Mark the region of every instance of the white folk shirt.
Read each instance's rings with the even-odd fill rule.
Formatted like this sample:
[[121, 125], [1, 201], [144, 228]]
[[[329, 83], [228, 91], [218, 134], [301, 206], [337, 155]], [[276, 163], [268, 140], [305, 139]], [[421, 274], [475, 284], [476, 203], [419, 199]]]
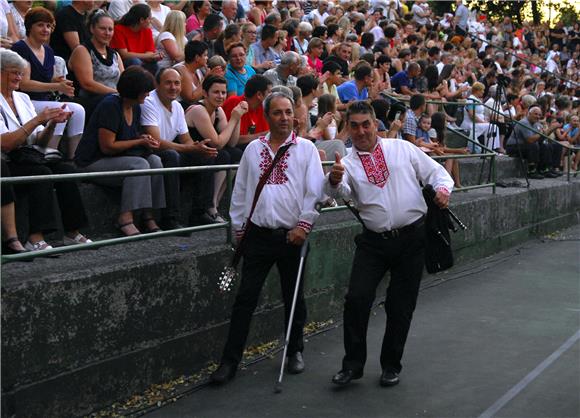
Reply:
[[[312, 142], [296, 136], [293, 132], [283, 144], [292, 143], [271, 174], [262, 191], [251, 219], [252, 223], [258, 226], [271, 229], [283, 228], [290, 229], [300, 227], [309, 233], [319, 214], [314, 206], [321, 200], [324, 180], [320, 157], [316, 148]], [[260, 178], [276, 157], [270, 146], [270, 133], [251, 142], [244, 151], [237, 174], [230, 207], [230, 214], [233, 228], [237, 235], [241, 234], [245, 228], [252, 205], [256, 188]]]
[[326, 180], [325, 185], [325, 192], [332, 197], [341, 197], [354, 200], [367, 229], [379, 233], [403, 227], [418, 220], [428, 212], [419, 182], [432, 185], [434, 189], [449, 194], [453, 186], [453, 180], [444, 168], [414, 145], [406, 141], [395, 139], [386, 139], [378, 137], [377, 144], [372, 152], [362, 152], [353, 147], [353, 152], [342, 159], [345, 172], [341, 183], [334, 187]]

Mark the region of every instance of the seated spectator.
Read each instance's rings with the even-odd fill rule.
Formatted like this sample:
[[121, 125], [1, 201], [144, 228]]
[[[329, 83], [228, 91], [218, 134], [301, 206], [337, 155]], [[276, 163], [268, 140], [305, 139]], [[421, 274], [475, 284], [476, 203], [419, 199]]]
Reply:
[[[1, 210], [0, 214], [1, 218], [2, 236], [2, 248], [1, 250], [3, 255], [14, 254], [19, 254], [27, 252], [18, 237], [16, 224], [15, 201], [15, 196], [13, 187], [10, 185], [3, 185], [1, 189]], [[9, 178], [11, 175], [6, 160], [2, 157], [1, 164], [1, 170], [0, 174], [2, 178]], [[45, 202], [40, 201], [40, 204], [44, 204]], [[4, 151], [4, 142], [2, 147]]]
[[226, 72], [227, 64], [226, 60], [222, 57], [218, 55], [214, 55], [212, 58], [208, 59], [207, 64], [208, 69], [210, 74], [219, 76], [224, 77]]
[[114, 30], [114, 23], [111, 17], [101, 9], [95, 9], [89, 16], [88, 24], [91, 35], [90, 39], [74, 50], [69, 61], [69, 66], [80, 86], [78, 97], [85, 108], [88, 119], [97, 105], [106, 95], [117, 93], [116, 87], [120, 76], [124, 69], [120, 55], [109, 46]]
[[93, 8], [93, 3], [89, 1], [77, 0], [73, 0], [71, 4], [58, 9], [55, 16], [56, 22], [50, 41], [50, 45], [56, 55], [62, 57], [66, 62], [70, 58], [72, 51], [78, 46], [89, 40], [90, 34], [86, 27], [87, 12]]
[[275, 44], [272, 48], [274, 52], [274, 62], [275, 66], [280, 65], [282, 56], [286, 53], [287, 49], [287, 44], [288, 32], [284, 30], [279, 30], [277, 33], [277, 40]]
[[354, 73], [354, 79], [346, 82], [337, 87], [337, 90], [341, 103], [348, 103], [352, 101], [365, 100], [369, 97], [369, 89], [372, 85], [373, 81], [373, 71], [370, 65], [365, 63], [357, 68]]
[[376, 69], [375, 67], [373, 78], [378, 87], [377, 87], [379, 92], [391, 90], [391, 85], [390, 81], [389, 72], [391, 64], [391, 59], [387, 55], [383, 54], [377, 58], [376, 63]]
[[302, 101], [308, 111], [309, 115], [307, 126], [307, 131], [309, 131], [316, 122], [318, 112], [316, 108], [317, 103], [316, 102], [318, 97], [323, 94], [320, 84], [319, 79], [312, 75], [308, 74], [298, 78], [296, 84], [298, 88], [300, 88], [302, 97]]
[[189, 33], [195, 30], [199, 30], [203, 27], [205, 19], [211, 14], [211, 6], [209, 0], [197, 0], [193, 2], [193, 13], [189, 17], [186, 22], [186, 32]]
[[238, 43], [231, 46], [228, 52], [228, 59], [229, 63], [226, 70], [227, 90], [227, 96], [238, 95], [243, 95], [245, 84], [249, 78], [256, 74], [255, 70], [251, 66], [246, 64], [246, 54], [245, 49], [242, 43]]
[[[85, 133], [76, 151], [75, 162], [84, 172], [99, 172], [163, 168], [160, 157], [152, 153], [159, 148], [159, 141], [142, 131], [140, 106], [154, 86], [153, 77], [140, 66], [131, 66], [122, 73], [117, 86], [118, 95], [109, 95], [100, 102], [90, 119]], [[108, 186], [122, 186], [120, 212], [115, 225], [124, 236], [132, 236], [142, 233], [134, 224], [134, 211], [143, 210], [143, 223], [142, 230], [146, 232], [156, 232], [160, 230], [154, 218], [152, 210], [166, 207], [163, 176], [149, 176], [97, 178], [91, 182]]]
[[437, 138], [437, 134], [435, 130], [431, 128], [431, 116], [425, 113], [424, 113], [419, 116], [417, 124], [416, 137], [415, 145], [428, 154], [442, 155], [444, 154], [443, 150], [439, 147], [439, 143], [431, 140]]
[[233, 45], [241, 42], [242, 37], [241, 32], [241, 27], [237, 24], [232, 24], [227, 26], [221, 34], [215, 43], [215, 47], [216, 55], [218, 55], [225, 59], [227, 58], [227, 50]]
[[114, 34], [111, 43], [111, 47], [117, 50], [123, 60], [124, 66], [126, 68], [132, 65], [142, 66], [155, 75], [157, 68], [157, 62], [163, 58], [162, 54], [156, 52], [156, 50], [151, 28], [151, 8], [146, 4], [140, 3], [132, 6], [130, 10], [116, 23], [114, 30]]
[[542, 132], [546, 136], [550, 134], [560, 127], [560, 124], [554, 119], [549, 127], [544, 128], [540, 121], [542, 117], [542, 110], [537, 106], [532, 106], [528, 111], [527, 116], [514, 126], [513, 132], [506, 142], [506, 149], [509, 156], [517, 158], [522, 158], [528, 160], [528, 177], [532, 179], [554, 178], [559, 176], [555, 169], [560, 163], [560, 157], [561, 149], [560, 145], [545, 141], [541, 135], [534, 132], [529, 128]]
[[340, 104], [339, 96], [336, 88], [344, 82], [340, 66], [337, 62], [329, 61], [323, 64], [322, 73], [328, 75], [322, 83], [323, 93], [333, 95], [336, 99], [338, 107], [336, 108], [339, 110], [344, 110], [346, 107], [346, 105]]
[[[8, 153], [10, 159], [7, 166], [12, 176], [39, 176], [76, 173], [75, 167], [61, 161], [56, 161], [38, 164], [18, 158], [19, 150], [27, 144], [45, 148], [53, 136], [56, 126], [70, 118], [70, 113], [59, 107], [46, 107], [38, 114], [26, 93], [17, 92], [27, 64], [17, 53], [7, 50], [0, 50], [1, 91], [0, 104], [0, 131], [2, 152]], [[28, 191], [29, 209], [28, 240], [24, 247], [30, 251], [39, 251], [53, 248], [45, 241], [44, 234], [57, 230], [56, 215], [53, 209], [53, 189], [55, 189], [65, 235], [64, 245], [88, 243], [92, 242], [80, 233], [79, 229], [87, 225], [88, 221], [76, 182], [41, 182], [18, 187], [17, 191]], [[13, 240], [13, 249], [20, 249]], [[13, 230], [9, 238], [14, 238]]]
[[244, 95], [240, 96], [231, 96], [226, 99], [222, 107], [227, 118], [231, 119], [233, 110], [239, 103], [244, 101], [248, 103], [248, 112], [243, 115], [240, 121], [240, 133], [238, 143], [238, 147], [243, 147], [253, 140], [268, 133], [269, 127], [265, 117], [262, 104], [265, 99], [270, 93], [272, 87], [272, 83], [269, 79], [262, 75], [255, 75], [247, 81], [244, 90]]
[[318, 38], [312, 38], [308, 44], [307, 53], [307, 64], [312, 70], [316, 76], [320, 77], [322, 74], [323, 63], [320, 59], [324, 50], [324, 44], [322, 40]]
[[297, 35], [293, 38], [292, 43], [292, 50], [296, 52], [302, 56], [306, 55], [308, 47], [310, 37], [312, 32], [312, 25], [307, 22], [301, 22], [298, 26], [297, 31]]
[[[164, 29], [165, 21], [171, 10], [169, 7], [162, 4], [164, 0], [146, 0], [147, 3], [151, 9], [151, 28], [155, 40]], [[183, 23], [183, 32], [185, 32], [185, 20]]]
[[473, 137], [473, 129], [475, 129], [475, 134], [473, 138], [476, 142], [481, 135], [484, 140], [483, 144], [487, 147], [499, 151], [501, 147], [499, 132], [499, 128], [495, 125], [491, 125], [489, 121], [485, 119], [484, 106], [481, 105], [484, 92], [484, 84], [477, 82], [473, 84], [471, 91], [472, 93], [468, 99], [468, 103], [474, 103], [472, 104], [467, 104], [464, 108], [464, 115], [461, 128], [469, 132]]
[[330, 123], [325, 128], [321, 130], [321, 136], [316, 140], [315, 144], [318, 149], [324, 151], [326, 157], [330, 156], [331, 157], [337, 153], [342, 157], [346, 155], [346, 148], [343, 140], [337, 139], [338, 133], [337, 117], [341, 114], [337, 113], [335, 97], [329, 94], [324, 94], [318, 98], [318, 120], [327, 117], [331, 119]]
[[42, 7], [35, 7], [28, 12], [25, 18], [25, 25], [27, 33], [26, 39], [16, 42], [11, 49], [16, 52], [29, 63], [24, 72], [24, 76], [20, 84], [21, 91], [28, 93], [36, 112], [40, 114], [46, 107], [59, 108], [66, 104], [65, 110], [71, 113], [71, 117], [56, 126], [48, 146], [52, 148], [58, 148], [60, 141], [65, 130], [68, 138], [68, 157], [72, 158], [84, 130], [85, 118], [85, 109], [77, 103], [66, 101], [57, 101], [55, 93], [70, 97], [74, 97], [74, 89], [72, 81], [66, 80], [63, 73], [55, 75], [55, 59], [54, 52], [48, 44], [54, 23], [53, 13]]
[[416, 145], [417, 145], [417, 134], [418, 120], [421, 114], [425, 113], [426, 107], [426, 101], [424, 96], [420, 94], [415, 94], [410, 98], [409, 108], [406, 113], [406, 118], [403, 127], [402, 135], [404, 139]]
[[343, 77], [349, 77], [349, 61], [352, 56], [352, 47], [349, 43], [343, 42], [336, 45], [333, 49], [331, 55], [328, 56], [324, 62], [334, 61], [340, 65]]
[[184, 60], [184, 49], [187, 42], [185, 35], [185, 30], [184, 26], [186, 17], [184, 13], [180, 11], [170, 11], [167, 15], [160, 33], [156, 38], [156, 51], [163, 57], [158, 63], [158, 68], [168, 68]]
[[[432, 120], [431, 127], [436, 131], [436, 136], [435, 140], [438, 144], [440, 149], [446, 154], [455, 154], [464, 155], [469, 153], [468, 148], [448, 148], [445, 143], [446, 126], [447, 126], [446, 116], [444, 112], [435, 112], [430, 119]], [[460, 173], [459, 160], [455, 159], [447, 159], [443, 164], [454, 180], [454, 188], [462, 188], [460, 177]]]
[[185, 61], [174, 66], [181, 76], [181, 87], [180, 100], [184, 108], [188, 108], [193, 103], [197, 101], [203, 97], [202, 83], [208, 59], [208, 46], [203, 41], [194, 40], [187, 42], [184, 52]]
[[208, 57], [210, 58], [217, 54], [216, 43], [222, 32], [221, 17], [215, 14], [211, 14], [204, 20], [203, 27], [199, 30], [193, 31], [187, 34], [187, 38], [190, 40], [197, 40], [205, 42], [208, 46]]
[[[217, 149], [207, 145], [210, 139], [194, 142], [189, 133], [185, 119], [184, 110], [177, 100], [181, 87], [181, 75], [174, 69], [168, 68], [159, 70], [156, 76], [156, 89], [150, 93], [141, 106], [141, 124], [145, 133], [160, 141], [159, 149], [155, 153], [160, 157], [164, 167], [197, 166], [213, 165], [218, 153]], [[169, 174], [164, 176], [164, 180], [166, 195], [166, 207], [162, 212], [162, 217], [160, 223], [161, 228], [168, 230], [182, 228], [179, 222], [180, 214], [180, 174]], [[201, 172], [194, 175], [195, 192], [192, 213], [195, 218], [204, 213], [211, 205], [213, 172]]]
[[[239, 162], [243, 152], [236, 147], [239, 137], [240, 118], [249, 110], [247, 102], [240, 102], [232, 111], [230, 120], [228, 121], [222, 107], [226, 97], [226, 79], [218, 76], [207, 76], [202, 83], [204, 100], [200, 104], [191, 106], [186, 112], [185, 117], [192, 140], [197, 141], [210, 140], [207, 145], [218, 149], [218, 164], [235, 164]], [[214, 174], [212, 206], [207, 211], [207, 215], [215, 222], [225, 222], [224, 218], [218, 213], [218, 206], [226, 186], [226, 171], [221, 171]], [[243, 46], [239, 48], [235, 49], [243, 50]]]
[[280, 65], [265, 72], [264, 74], [273, 84], [273, 86], [279, 86], [279, 85], [288, 87], [296, 85], [296, 78], [299, 73], [302, 63], [301, 57], [296, 53], [292, 51], [289, 51], [282, 57]]
[[[32, 1], [14, 1], [10, 3], [10, 8], [14, 22], [16, 30], [16, 35], [19, 40], [26, 38], [26, 31], [24, 23], [24, 19], [26, 14], [32, 6]], [[4, 45], [1, 46], [4, 47]]]
[[395, 74], [390, 80], [391, 86], [397, 94], [409, 96], [417, 92], [413, 80], [419, 75], [421, 70], [419, 65], [413, 62], [408, 65], [407, 70], [400, 71]]
[[250, 47], [256, 42], [257, 36], [257, 28], [253, 23], [249, 22], [242, 25], [242, 42], [246, 50], [247, 56], [246, 58], [248, 63], [254, 63], [254, 50]]
[[278, 42], [277, 31], [276, 27], [271, 25], [266, 25], [262, 28], [261, 35], [261, 40], [251, 45], [253, 60], [252, 65], [253, 67], [264, 71], [275, 67], [276, 54], [273, 48], [276, 44]]

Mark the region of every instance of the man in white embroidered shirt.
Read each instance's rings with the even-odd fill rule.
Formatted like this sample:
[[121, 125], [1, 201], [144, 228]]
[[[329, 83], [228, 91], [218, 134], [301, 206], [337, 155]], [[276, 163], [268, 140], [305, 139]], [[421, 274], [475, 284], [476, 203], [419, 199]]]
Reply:
[[380, 359], [382, 370], [380, 381], [381, 386], [392, 386], [398, 383], [403, 351], [415, 307], [424, 264], [424, 219], [427, 209], [419, 182], [433, 185], [436, 191], [435, 203], [440, 207], [447, 207], [453, 181], [444, 168], [407, 141], [377, 137], [377, 123], [373, 108], [366, 102], [358, 101], [352, 103], [347, 110], [346, 116], [347, 128], [353, 143], [353, 152], [341, 161], [338, 155], [325, 183], [325, 193], [335, 198], [354, 199], [364, 225], [363, 233], [356, 237], [356, 249], [344, 311], [344, 337], [345, 353], [341, 369], [331, 380], [338, 385], [347, 385], [351, 380], [361, 378], [366, 360], [366, 335], [371, 307], [375, 297], [376, 288], [387, 271], [392, 271], [385, 303], [387, 321]]
[[[286, 326], [288, 321], [297, 276], [300, 257], [300, 249], [318, 216], [315, 206], [321, 199], [324, 177], [318, 152], [312, 142], [296, 136], [293, 131], [294, 104], [289, 97], [281, 93], [273, 93], [264, 100], [264, 112], [270, 128], [270, 133], [251, 142], [244, 152], [237, 175], [230, 208], [232, 226], [238, 238], [245, 234], [243, 241], [243, 260], [241, 281], [233, 308], [228, 338], [223, 353], [220, 366], [210, 377], [215, 384], [224, 384], [234, 377], [244, 349], [252, 315], [256, 307], [261, 289], [268, 273], [274, 264], [278, 266], [285, 308]], [[288, 372], [297, 374], [303, 371], [304, 365], [301, 353], [303, 349], [303, 329], [306, 317], [306, 309], [301, 284], [298, 296], [288, 348]], [[266, 181], [252, 213], [255, 192], [261, 178], [274, 161], [279, 151], [282, 156]]]

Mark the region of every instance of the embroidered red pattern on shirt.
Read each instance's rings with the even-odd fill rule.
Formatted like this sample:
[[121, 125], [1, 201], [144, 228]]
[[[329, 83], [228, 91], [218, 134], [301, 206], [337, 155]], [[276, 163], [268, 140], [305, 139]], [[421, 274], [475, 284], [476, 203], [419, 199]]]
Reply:
[[[267, 181], [266, 184], [275, 184], [277, 185], [284, 184], [289, 180], [285, 173], [288, 167], [287, 161], [290, 154], [288, 150], [280, 159]], [[264, 147], [260, 153], [261, 157], [260, 166], [262, 176], [272, 164], [273, 160], [268, 149], [269, 148]]]
[[357, 153], [360, 159], [369, 182], [377, 186], [382, 188], [386, 183], [390, 174], [380, 145], [377, 145], [372, 154], [365, 154]]

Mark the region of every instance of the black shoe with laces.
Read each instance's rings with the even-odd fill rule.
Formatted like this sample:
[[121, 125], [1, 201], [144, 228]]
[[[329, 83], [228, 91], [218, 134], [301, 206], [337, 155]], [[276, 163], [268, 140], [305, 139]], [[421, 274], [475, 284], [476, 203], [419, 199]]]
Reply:
[[544, 179], [544, 176], [538, 172], [536, 171], [530, 171], [532, 172], [528, 172], [527, 177], [530, 179]]
[[355, 371], [348, 369], [341, 369], [337, 374], [332, 377], [332, 383], [340, 386], [344, 386], [348, 384], [353, 380], [359, 379], [363, 377], [363, 371]]
[[291, 374], [299, 374], [303, 372], [305, 368], [303, 357], [301, 352], [297, 352], [293, 354], [288, 356], [287, 371]]

